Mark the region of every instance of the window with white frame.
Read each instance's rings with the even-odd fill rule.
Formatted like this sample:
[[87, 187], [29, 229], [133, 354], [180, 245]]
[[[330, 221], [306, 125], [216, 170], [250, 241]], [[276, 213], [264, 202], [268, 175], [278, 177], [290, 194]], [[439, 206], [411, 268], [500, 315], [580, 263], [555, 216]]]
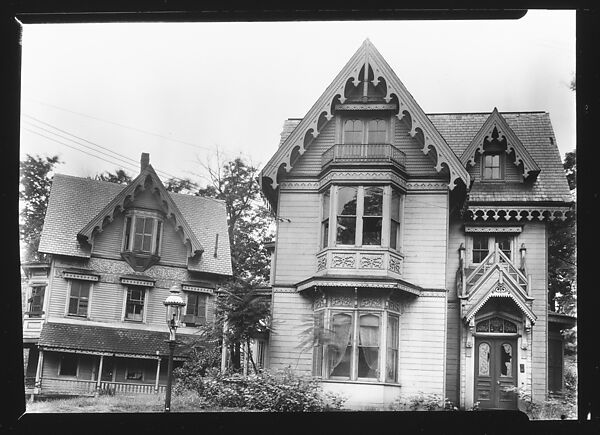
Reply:
[[131, 286], [133, 287], [128, 287], [126, 294], [125, 309], [125, 313], [124, 318], [129, 321], [144, 322], [144, 316], [146, 293], [146, 287], [135, 287]]
[[43, 314], [44, 297], [46, 286], [45, 284], [43, 285], [32, 285], [29, 300], [28, 298], [27, 314], [30, 318], [35, 317], [41, 317]]
[[68, 303], [67, 314], [70, 316], [87, 317], [88, 313], [91, 289], [92, 284], [88, 281], [72, 280], [70, 282], [70, 289]]
[[355, 381], [359, 380], [398, 383], [399, 333], [399, 315], [385, 310], [372, 310], [327, 308], [315, 312], [315, 333], [316, 337], [313, 358], [313, 375], [326, 379]]
[[125, 224], [122, 250], [145, 254], [159, 255], [160, 251], [160, 246], [162, 226], [162, 221], [156, 213], [137, 210], [129, 211], [125, 218]]
[[342, 144], [382, 144], [388, 142], [388, 127], [389, 123], [388, 119], [380, 118], [373, 118], [369, 119], [361, 118], [356, 118], [352, 119], [346, 119], [342, 120]]
[[[339, 246], [388, 246], [394, 249], [400, 249], [402, 194], [389, 186], [359, 186], [335, 185], [323, 193], [322, 202], [321, 233], [321, 246], [324, 248], [333, 244]], [[334, 222], [333, 227], [329, 222]]]

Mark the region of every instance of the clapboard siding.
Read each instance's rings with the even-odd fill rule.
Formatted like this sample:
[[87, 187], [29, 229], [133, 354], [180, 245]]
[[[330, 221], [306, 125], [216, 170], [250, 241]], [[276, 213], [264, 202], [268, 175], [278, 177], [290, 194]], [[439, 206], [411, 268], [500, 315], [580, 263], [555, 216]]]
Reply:
[[[402, 386], [402, 395], [418, 394], [420, 392], [443, 394], [444, 351], [445, 331], [444, 319], [445, 297], [421, 297], [406, 303], [403, 314], [400, 319], [400, 359], [399, 381]], [[435, 317], [429, 316], [425, 319], [424, 312], [437, 313]]]
[[51, 293], [50, 298], [48, 304], [48, 317], [64, 316], [66, 309], [66, 302], [69, 289], [68, 280], [61, 277], [54, 276], [52, 279]]
[[105, 226], [102, 231], [94, 236], [93, 243], [92, 255], [112, 256], [119, 259], [119, 255], [123, 241], [123, 235], [124, 215], [120, 213], [113, 221]]
[[455, 404], [459, 403], [459, 365], [460, 351], [459, 353], [460, 340], [459, 336], [460, 330], [460, 308], [458, 302], [451, 302], [449, 301], [447, 305], [447, 324], [446, 347], [446, 397]]
[[168, 288], [153, 287], [147, 292], [146, 315], [146, 324], [161, 326], [165, 325], [165, 307], [163, 303], [170, 293]]
[[404, 239], [402, 249], [404, 256], [404, 279], [412, 283], [428, 288], [445, 288], [446, 278], [447, 220], [447, 194], [407, 194], [405, 199], [404, 208], [403, 235]]
[[272, 312], [274, 321], [269, 346], [269, 364], [271, 369], [282, 369], [291, 365], [293, 369], [301, 372], [310, 373], [312, 369], [312, 343], [302, 332], [309, 331], [312, 326], [312, 302], [296, 293], [282, 293], [274, 292], [273, 297]]
[[316, 270], [316, 254], [318, 249], [320, 204], [320, 195], [316, 193], [309, 193], [287, 192], [283, 191], [280, 195], [279, 214], [280, 221], [278, 227], [276, 243], [277, 255], [275, 273], [275, 284], [294, 284], [314, 274]]
[[116, 322], [121, 320], [124, 300], [124, 287], [118, 284], [102, 282], [98, 282], [93, 285], [91, 303], [89, 309], [90, 320], [106, 322]]
[[525, 224], [523, 230], [518, 239], [519, 247], [523, 242], [527, 250], [527, 270], [532, 282], [531, 295], [534, 299], [533, 304], [533, 310], [537, 317], [536, 322], [532, 329], [532, 360], [531, 364], [532, 372], [533, 397], [541, 400], [545, 398], [546, 391], [547, 353], [547, 250], [545, 222], [530, 222]]
[[426, 155], [422, 151], [422, 147], [415, 138], [411, 137], [409, 133], [409, 128], [404, 121], [395, 120], [394, 145], [406, 154], [406, 169], [409, 175], [414, 176], [432, 176], [437, 175], [435, 170], [433, 161]]
[[335, 144], [335, 133], [336, 129], [335, 124], [335, 120], [332, 118], [321, 131], [318, 136], [308, 148], [303, 155], [299, 157], [297, 161], [293, 164], [293, 168], [291, 172], [292, 176], [305, 176], [309, 175], [316, 176], [321, 172], [321, 156], [325, 151]]
[[180, 233], [176, 232], [174, 225], [172, 220], [165, 220], [163, 226], [162, 245], [160, 249], [160, 254], [161, 258], [160, 263], [166, 263], [175, 264], [183, 266], [186, 266], [187, 262], [188, 250], [183, 241]]
[[449, 231], [447, 253], [446, 280], [446, 287], [449, 291], [448, 298], [451, 301], [457, 301], [456, 276], [459, 265], [459, 248], [463, 243], [465, 247], [467, 246], [465, 234], [463, 230], [463, 223], [458, 220], [451, 220], [449, 224]]

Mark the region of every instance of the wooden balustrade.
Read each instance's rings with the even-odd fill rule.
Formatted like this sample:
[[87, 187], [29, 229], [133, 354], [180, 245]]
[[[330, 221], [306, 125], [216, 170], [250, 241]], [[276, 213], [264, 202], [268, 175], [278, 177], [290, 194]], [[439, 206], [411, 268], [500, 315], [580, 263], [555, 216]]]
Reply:
[[165, 393], [165, 385], [158, 385], [158, 391], [155, 390], [155, 384], [137, 383], [129, 383], [105, 381], [101, 381], [99, 391], [97, 391], [97, 380], [62, 379], [52, 378], [41, 378], [41, 393], [72, 394], [90, 395], [99, 392], [103, 392], [109, 394], [144, 394]]
[[327, 150], [322, 156], [322, 168], [331, 163], [342, 162], [393, 162], [401, 166], [405, 166], [406, 155], [396, 147], [390, 144], [336, 144]]

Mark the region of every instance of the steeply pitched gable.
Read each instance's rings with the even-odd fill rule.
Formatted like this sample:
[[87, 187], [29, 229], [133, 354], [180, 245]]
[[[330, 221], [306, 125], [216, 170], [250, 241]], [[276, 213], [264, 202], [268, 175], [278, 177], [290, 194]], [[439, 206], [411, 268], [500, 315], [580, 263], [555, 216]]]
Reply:
[[148, 189], [153, 189], [160, 199], [161, 206], [167, 217], [173, 219], [176, 227], [181, 230], [184, 236], [185, 243], [189, 244], [190, 250], [190, 257], [205, 251], [190, 226], [173, 200], [150, 164], [148, 164], [133, 181], [122, 190], [92, 219], [78, 232], [77, 237], [81, 240], [91, 242], [95, 231], [102, 231], [103, 226], [111, 222], [116, 214], [125, 209], [125, 203], [133, 198], [138, 192]]
[[469, 174], [460, 161], [381, 55], [367, 39], [340, 72], [313, 106], [279, 147], [276, 153], [265, 166], [261, 174], [260, 180], [263, 186], [270, 185], [273, 189], [277, 189], [279, 173], [283, 170], [289, 173], [292, 168], [292, 157], [298, 153], [302, 155], [333, 115], [333, 109], [336, 103], [343, 103], [346, 99], [345, 89], [350, 80], [356, 87], [360, 82], [361, 69], [368, 73], [370, 67], [373, 72], [372, 85], [377, 86], [381, 81], [385, 86], [385, 94], [384, 98], [386, 102], [397, 101], [398, 109], [397, 117], [407, 123], [410, 128], [410, 135], [418, 138], [423, 145], [422, 152], [432, 157], [436, 163], [435, 168], [439, 173], [445, 167], [449, 172], [450, 178], [449, 187], [453, 188], [459, 178], [468, 187], [470, 183]]
[[491, 114], [471, 141], [469, 145], [463, 153], [460, 158], [463, 165], [475, 165], [475, 156], [477, 152], [483, 153], [484, 141], [489, 140], [496, 135], [506, 140], [507, 145], [506, 154], [514, 152], [515, 158], [514, 164], [518, 166], [522, 165], [523, 177], [526, 178], [530, 175], [539, 173], [540, 169], [538, 165], [528, 152], [519, 138], [510, 127], [495, 107]]

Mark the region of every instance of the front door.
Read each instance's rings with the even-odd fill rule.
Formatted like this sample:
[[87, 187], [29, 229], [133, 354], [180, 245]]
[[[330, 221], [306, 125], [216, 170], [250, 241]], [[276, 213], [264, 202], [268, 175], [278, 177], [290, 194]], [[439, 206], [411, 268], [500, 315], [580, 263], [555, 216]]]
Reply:
[[497, 337], [476, 338], [475, 355], [475, 402], [479, 402], [479, 407], [486, 409], [517, 409], [517, 393], [505, 389], [517, 386], [517, 347], [516, 339]]

